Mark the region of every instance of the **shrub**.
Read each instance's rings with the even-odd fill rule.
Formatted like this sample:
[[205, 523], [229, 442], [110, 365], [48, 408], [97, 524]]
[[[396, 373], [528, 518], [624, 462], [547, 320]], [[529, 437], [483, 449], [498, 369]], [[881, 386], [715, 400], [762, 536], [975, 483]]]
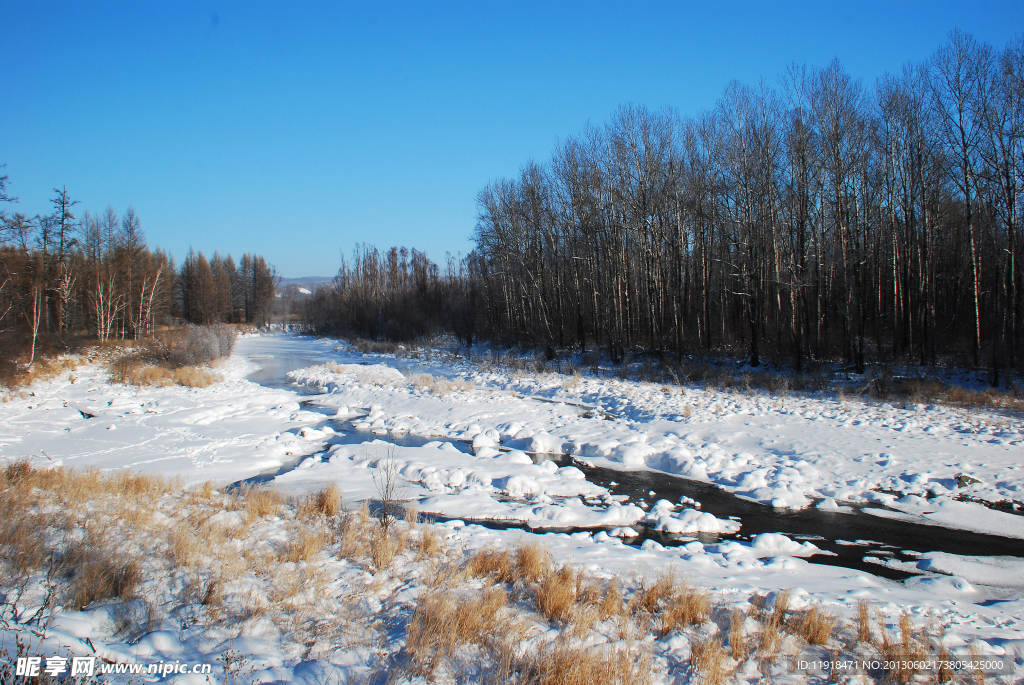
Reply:
[[226, 324], [204, 325], [189, 325], [164, 331], [158, 338], [163, 360], [174, 366], [194, 366], [208, 364], [214, 360], [231, 355], [236, 337], [235, 328]]

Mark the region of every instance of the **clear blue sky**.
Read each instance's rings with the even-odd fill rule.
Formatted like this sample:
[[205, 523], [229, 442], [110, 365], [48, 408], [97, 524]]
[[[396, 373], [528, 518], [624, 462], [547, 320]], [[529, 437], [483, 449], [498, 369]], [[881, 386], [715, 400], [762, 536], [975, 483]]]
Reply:
[[206, 253], [260, 251], [284, 276], [331, 275], [357, 242], [417, 246], [440, 262], [446, 252], [468, 252], [476, 214], [475, 195], [488, 181], [513, 174], [528, 159], [546, 160], [557, 139], [579, 132], [588, 121], [600, 125], [620, 103], [676, 107], [684, 116], [712, 106], [728, 81], [774, 80], [791, 61], [820, 67], [837, 56], [849, 72], [867, 82], [931, 54], [955, 26], [1000, 47], [1024, 28], [1024, 2], [829, 2], [410, 2], [312, 3], [60, 2], [4, 0], [0, 4], [0, 160], [21, 203], [10, 208], [30, 215], [48, 211], [53, 187], [63, 186], [91, 212], [134, 204], [152, 245], [170, 249], [179, 262], [190, 245]]

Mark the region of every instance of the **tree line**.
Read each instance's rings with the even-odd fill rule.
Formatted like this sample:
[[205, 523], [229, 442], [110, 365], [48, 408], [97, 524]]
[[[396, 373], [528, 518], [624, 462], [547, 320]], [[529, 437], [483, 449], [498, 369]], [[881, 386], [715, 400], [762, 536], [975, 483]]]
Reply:
[[[84, 336], [103, 342], [113, 339], [136, 340], [152, 336], [156, 327], [180, 320], [195, 323], [229, 322], [262, 325], [268, 322], [278, 277], [262, 256], [244, 254], [237, 269], [230, 255], [222, 259], [216, 252], [210, 261], [203, 254], [190, 251], [179, 272], [169, 253], [149, 247], [137, 212], [130, 206], [120, 218], [111, 206], [101, 214], [75, 213], [76, 204], [65, 188], [54, 189], [51, 213], [32, 217], [0, 210], [0, 347], [5, 365], [24, 354], [31, 365], [40, 345], [65, 349]], [[9, 176], [0, 176], [0, 203], [16, 203], [7, 193]]]
[[[730, 83], [714, 107], [694, 117], [636, 106], [621, 106], [604, 126], [592, 126], [560, 143], [546, 163], [527, 162], [517, 176], [492, 182], [479, 193], [474, 252], [462, 263], [460, 287], [444, 286], [474, 304], [472, 331], [501, 343], [603, 349], [616, 361], [637, 350], [668, 355], [732, 353], [757, 366], [765, 357], [790, 363], [798, 370], [822, 360], [840, 361], [861, 372], [870, 360], [912, 360], [921, 364], [990, 365], [996, 382], [1000, 368], [1019, 365], [1021, 328], [1021, 187], [1024, 162], [1024, 40], [996, 49], [956, 30], [928, 60], [880, 78], [872, 88], [849, 76], [837, 61], [818, 69], [793, 64], [775, 85]], [[347, 276], [336, 287], [365, 307], [389, 298], [384, 294], [365, 299]], [[438, 325], [453, 326], [446, 318], [459, 307], [446, 307]]]
[[473, 291], [467, 262], [449, 256], [444, 272], [422, 252], [394, 246], [384, 254], [371, 245], [361, 244], [354, 251], [351, 262], [343, 258], [339, 272], [330, 286], [318, 288], [302, 307], [302, 323], [312, 333], [350, 333], [373, 339], [409, 340], [453, 331], [471, 343], [476, 332], [477, 315], [473, 307]]

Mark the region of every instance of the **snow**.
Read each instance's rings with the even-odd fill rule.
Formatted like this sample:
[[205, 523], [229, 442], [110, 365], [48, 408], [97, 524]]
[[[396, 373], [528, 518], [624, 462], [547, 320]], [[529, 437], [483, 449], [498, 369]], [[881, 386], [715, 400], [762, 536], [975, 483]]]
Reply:
[[[743, 532], [742, 523], [700, 511], [698, 502], [657, 500], [647, 509], [585, 479], [587, 464], [617, 469], [659, 471], [708, 482], [739, 496], [785, 510], [812, 506], [840, 514], [862, 505], [878, 516], [1024, 539], [1024, 517], [953, 499], [962, 494], [979, 501], [1024, 500], [1024, 466], [1021, 462], [1023, 426], [1019, 417], [937, 406], [900, 408], [815, 396], [778, 396], [587, 377], [572, 381], [559, 374], [530, 375], [459, 361], [362, 355], [335, 341], [278, 335], [240, 338], [235, 355], [217, 369], [224, 380], [205, 389], [128, 387], [108, 384], [106, 370], [89, 364], [32, 388], [0, 405], [0, 461], [159, 473], [191, 485], [210, 480], [221, 486], [297, 461], [297, 467], [276, 477], [275, 483], [291, 495], [337, 483], [348, 506], [380, 496], [373, 478], [392, 468], [400, 480], [399, 496], [440, 521], [448, 541], [469, 551], [529, 538], [542, 540], [558, 561], [568, 561], [599, 575], [652, 575], [671, 567], [690, 581], [742, 604], [755, 592], [792, 589], [795, 604], [813, 601], [852, 617], [861, 598], [876, 603], [893, 623], [907, 607], [918, 617], [945, 623], [951, 644], [981, 639], [994, 648], [1024, 653], [1024, 560], [1016, 557], [970, 557], [925, 550], [915, 562], [884, 562], [916, 574], [904, 583], [807, 560], [821, 550], [779, 533], [762, 533], [749, 540], [703, 538], [677, 546], [623, 544], [642, 526], [674, 536], [732, 536]], [[264, 677], [316, 683], [370, 659], [366, 654], [339, 655], [335, 662], [301, 660], [278, 643], [272, 626], [246, 625], [246, 635], [187, 637], [164, 631], [151, 633], [134, 645], [110, 637], [111, 618], [104, 609], [60, 613], [48, 632], [55, 644], [81, 645], [90, 635], [95, 646], [134, 660], [150, 655], [183, 660], [222, 653], [228, 644], [252, 656]], [[297, 365], [288, 378], [314, 393], [305, 397], [293, 389], [267, 387], [245, 380], [258, 366], [290, 359]], [[466, 382], [441, 394], [411, 380], [413, 372]], [[527, 530], [495, 530], [473, 522], [503, 521], [523, 525]], [[266, 540], [284, 535], [281, 522], [261, 522]], [[573, 454], [579, 466], [559, 466], [549, 455]], [[210, 520], [228, 529], [237, 513], [224, 511]], [[958, 488], [957, 476], [967, 473], [979, 482]], [[357, 581], [344, 573], [336, 583], [347, 587]]]
[[70, 467], [94, 467], [102, 470], [133, 469], [182, 479], [187, 483], [207, 481], [229, 482], [273, 469], [290, 460], [322, 449], [325, 435], [299, 433], [303, 427], [317, 423], [323, 416], [302, 409], [294, 392], [265, 388], [244, 379], [256, 366], [237, 355], [216, 369], [225, 380], [203, 390], [180, 387], [138, 388], [107, 383], [108, 372], [100, 365], [83, 365], [70, 374], [34, 385], [27, 397], [13, 397], [0, 408], [0, 460], [28, 459], [36, 463], [61, 463]]
[[709, 513], [697, 511], [696, 509], [688, 508], [678, 512], [674, 511], [676, 505], [663, 499], [655, 503], [650, 512], [644, 520], [645, 524], [655, 530], [678, 534], [703, 532], [704, 533], [734, 533], [739, 531], [741, 524], [735, 521], [719, 519]]
[[[458, 377], [474, 384], [476, 389], [437, 397], [389, 373], [395, 387], [378, 387], [360, 380], [352, 373], [336, 374], [324, 369], [308, 369], [294, 377], [297, 381], [344, 396], [347, 405], [383, 407], [367, 420], [371, 428], [475, 441], [475, 448], [504, 446], [531, 452], [565, 452], [600, 465], [626, 469], [648, 468], [707, 481], [738, 495], [780, 508], [803, 508], [821, 500], [860, 504], [879, 501], [880, 491], [949, 500], [961, 495], [985, 501], [1024, 500], [1024, 466], [1019, 462], [1024, 427], [1018, 417], [946, 407], [916, 405], [906, 408], [804, 396], [770, 397], [763, 394], [673, 388], [666, 392], [659, 385], [586, 377], [572, 384], [559, 374], [523, 375], [498, 369], [420, 361], [415, 365], [438, 376]], [[994, 514], [984, 530], [1024, 538], [1016, 521]], [[925, 519], [954, 527], [962, 517], [950, 510], [950, 517], [935, 511]], [[967, 473], [979, 482], [958, 488], [957, 476]], [[381, 369], [389, 359], [377, 358]], [[320, 403], [328, 405], [336, 398], [326, 398]]]
[[979, 503], [957, 501], [948, 496], [941, 496], [930, 499], [926, 499], [916, 495], [908, 495], [899, 499], [893, 498], [886, 501], [888, 507], [895, 510], [869, 508], [865, 510], [873, 515], [974, 531], [989, 534], [1017, 538], [1024, 538], [1024, 516], [1006, 513], [990, 509]]

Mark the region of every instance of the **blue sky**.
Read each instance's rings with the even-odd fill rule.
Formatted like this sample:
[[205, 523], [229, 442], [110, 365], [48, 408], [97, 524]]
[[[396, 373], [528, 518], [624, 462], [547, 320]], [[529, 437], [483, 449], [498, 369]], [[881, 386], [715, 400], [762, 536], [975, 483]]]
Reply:
[[436, 260], [471, 249], [476, 194], [488, 181], [513, 174], [527, 159], [546, 160], [557, 139], [577, 133], [589, 122], [600, 125], [620, 103], [676, 107], [684, 116], [712, 106], [729, 80], [773, 82], [791, 61], [821, 67], [837, 56], [848, 71], [866, 82], [932, 54], [954, 26], [1001, 47], [1024, 28], [1024, 2], [484, 2], [336, 3], [30, 2], [0, 1], [0, 157], [20, 202], [9, 209], [29, 214], [46, 212], [54, 186], [63, 186], [91, 212], [134, 205], [152, 245], [170, 249], [179, 261], [190, 245], [207, 253], [262, 252], [283, 276], [332, 275], [356, 242], [419, 247]]

